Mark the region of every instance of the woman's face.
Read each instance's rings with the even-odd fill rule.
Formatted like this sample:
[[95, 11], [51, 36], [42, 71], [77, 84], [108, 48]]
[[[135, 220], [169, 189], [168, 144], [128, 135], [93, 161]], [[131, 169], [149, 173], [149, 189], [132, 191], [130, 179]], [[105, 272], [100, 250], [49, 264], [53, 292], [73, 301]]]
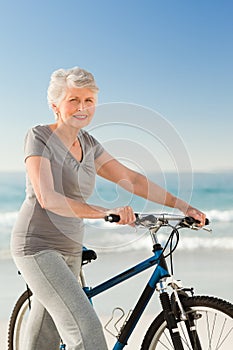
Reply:
[[96, 99], [96, 93], [87, 88], [67, 88], [65, 96], [58, 106], [54, 106], [53, 108], [56, 113], [58, 117], [58, 123], [64, 123], [79, 129], [82, 128], [90, 123], [93, 117], [95, 111]]

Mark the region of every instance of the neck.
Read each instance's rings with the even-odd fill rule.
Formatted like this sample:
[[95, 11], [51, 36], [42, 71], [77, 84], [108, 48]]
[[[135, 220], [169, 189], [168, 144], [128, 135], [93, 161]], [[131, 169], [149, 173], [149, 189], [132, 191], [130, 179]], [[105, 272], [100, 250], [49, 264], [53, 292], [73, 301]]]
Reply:
[[80, 129], [69, 127], [66, 124], [62, 123], [56, 123], [49, 126], [66, 145], [68, 147], [70, 147], [75, 146], [78, 141], [77, 140], [77, 136], [80, 130]]

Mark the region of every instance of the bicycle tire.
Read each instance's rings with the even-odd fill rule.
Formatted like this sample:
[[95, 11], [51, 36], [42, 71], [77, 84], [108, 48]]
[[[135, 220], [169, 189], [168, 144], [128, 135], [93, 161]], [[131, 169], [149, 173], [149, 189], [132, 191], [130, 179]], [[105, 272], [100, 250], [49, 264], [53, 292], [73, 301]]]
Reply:
[[[179, 320], [178, 325], [183, 344], [185, 350], [196, 350], [201, 348], [203, 350], [209, 349], [214, 350], [231, 350], [233, 346], [233, 305], [226, 301], [214, 297], [204, 296], [196, 296], [194, 297], [186, 297], [181, 300], [184, 309], [194, 320], [195, 328], [198, 335], [198, 341], [200, 341], [199, 345], [192, 346], [187, 338], [187, 331], [183, 322]], [[163, 312], [161, 312], [152, 323], [147, 332], [142, 343], [141, 350], [174, 350], [168, 329], [166, 327], [166, 322], [164, 319]]]
[[29, 309], [29, 297], [33, 296], [30, 290], [26, 290], [19, 298], [16, 303], [12, 312], [9, 323], [8, 330], [8, 350], [20, 350], [20, 343], [22, 338], [23, 328], [23, 322], [26, 317], [25, 315], [26, 313]]

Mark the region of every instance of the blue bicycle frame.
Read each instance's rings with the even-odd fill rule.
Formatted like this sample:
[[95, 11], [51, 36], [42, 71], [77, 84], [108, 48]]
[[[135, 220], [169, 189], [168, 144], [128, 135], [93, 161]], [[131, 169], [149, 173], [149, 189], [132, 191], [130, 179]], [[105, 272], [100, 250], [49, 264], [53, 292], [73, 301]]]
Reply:
[[90, 289], [89, 287], [84, 287], [85, 292], [90, 301], [95, 296], [126, 280], [157, 264], [153, 273], [146, 286], [129, 318], [123, 328], [117, 341], [114, 346], [113, 350], [120, 350], [124, 348], [128, 340], [139, 320], [144, 310], [152, 296], [156, 288], [156, 285], [162, 278], [170, 276], [165, 259], [163, 255], [162, 248], [159, 244], [155, 244], [153, 252], [154, 252], [154, 256], [132, 267], [101, 284], [94, 287]]

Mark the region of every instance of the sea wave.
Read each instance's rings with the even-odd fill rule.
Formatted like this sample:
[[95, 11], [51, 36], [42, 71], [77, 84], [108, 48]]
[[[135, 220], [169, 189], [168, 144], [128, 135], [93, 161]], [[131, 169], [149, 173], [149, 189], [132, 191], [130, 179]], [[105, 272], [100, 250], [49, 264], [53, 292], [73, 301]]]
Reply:
[[229, 210], [222, 210], [212, 209], [214, 210], [207, 211], [206, 214], [210, 221], [225, 222], [232, 222], [233, 220], [233, 209]]
[[[125, 233], [112, 230], [110, 231], [100, 232], [96, 236], [96, 232], [92, 235], [86, 234], [84, 244], [90, 249], [96, 249], [103, 252], [128, 251], [138, 251], [144, 249], [151, 251], [152, 247], [152, 242], [149, 234], [138, 229], [136, 232]], [[190, 232], [187, 233], [187, 231], [181, 231], [178, 246], [179, 251], [215, 250], [222, 250], [233, 251], [233, 237], [228, 236], [224, 236], [220, 233], [216, 232], [215, 234], [207, 234], [204, 232], [196, 232], [190, 235]], [[165, 248], [169, 235], [169, 234], [159, 233], [158, 238], [161, 245]], [[176, 242], [176, 237], [173, 240], [173, 247]], [[170, 247], [169, 243], [168, 247]]]
[[[209, 218], [211, 222], [233, 222], [233, 209], [227, 210], [220, 210], [214, 209], [206, 212], [207, 217]], [[4, 228], [13, 226], [16, 220], [18, 213], [17, 211], [10, 211], [8, 212], [0, 212], [0, 229], [4, 227]], [[109, 227], [110, 224], [102, 220], [96, 219], [97, 220], [90, 219], [92, 220], [85, 220], [88, 225], [90, 224], [91, 225], [97, 227]]]
[[9, 227], [13, 226], [14, 222], [15, 223], [18, 213], [17, 211], [14, 211], [10, 212], [0, 212], [0, 228], [3, 227]]
[[[152, 247], [152, 242], [149, 234], [144, 234], [139, 232], [126, 234], [121, 234], [118, 232], [111, 231], [110, 236], [108, 230], [108, 234], [98, 234], [98, 237], [91, 237], [85, 236], [84, 245], [90, 249], [94, 249], [99, 253], [107, 253], [147, 251], [151, 253]], [[180, 237], [179, 242], [177, 247], [177, 251], [194, 253], [198, 252], [219, 251], [233, 252], [233, 237], [223, 237], [210, 235], [196, 236], [189, 236], [183, 233]], [[10, 256], [9, 242], [1, 245], [0, 248], [0, 260]], [[166, 244], [168, 238], [168, 234], [159, 234], [158, 237], [163, 248]], [[170, 245], [166, 250], [166, 254], [169, 253]], [[174, 238], [173, 245], [177, 242]]]

